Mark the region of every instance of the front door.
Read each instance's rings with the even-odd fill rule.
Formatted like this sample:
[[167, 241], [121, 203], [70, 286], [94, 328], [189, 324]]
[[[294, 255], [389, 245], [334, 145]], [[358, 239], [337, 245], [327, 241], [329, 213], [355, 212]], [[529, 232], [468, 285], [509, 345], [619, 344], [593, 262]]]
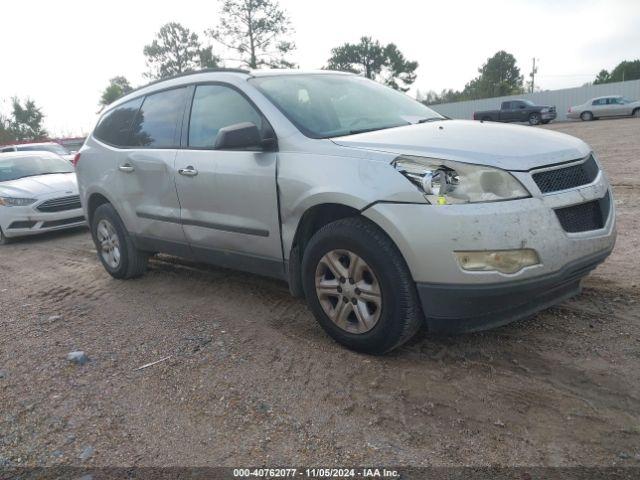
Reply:
[[178, 152], [176, 159], [176, 183], [181, 209], [181, 222], [187, 239], [194, 254], [198, 259], [223, 266], [269, 275], [282, 276], [283, 270], [276, 179], [277, 153], [251, 150], [217, 150], [213, 148], [219, 129], [244, 122], [254, 123], [262, 130], [268, 127], [262, 115], [246, 97], [234, 88], [221, 84], [196, 85], [190, 114], [187, 146]]

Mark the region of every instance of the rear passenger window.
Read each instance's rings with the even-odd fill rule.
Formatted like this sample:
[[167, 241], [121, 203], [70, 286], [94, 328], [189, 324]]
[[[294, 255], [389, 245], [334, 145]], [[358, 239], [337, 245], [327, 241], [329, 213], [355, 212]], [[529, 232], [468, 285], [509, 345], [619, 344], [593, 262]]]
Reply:
[[178, 146], [177, 134], [178, 120], [182, 117], [186, 88], [179, 88], [153, 94], [146, 97], [136, 117], [131, 130], [130, 145], [136, 147], [165, 148]]
[[201, 85], [196, 88], [191, 113], [189, 128], [189, 146], [195, 148], [213, 148], [218, 132], [221, 128], [245, 122], [252, 122], [262, 131], [263, 121], [261, 116], [246, 98], [235, 90], [226, 86], [214, 85]]
[[142, 97], [125, 103], [105, 114], [97, 126], [94, 132], [94, 136], [100, 140], [111, 145], [123, 147], [128, 145], [128, 141], [129, 133], [132, 122], [142, 103]]

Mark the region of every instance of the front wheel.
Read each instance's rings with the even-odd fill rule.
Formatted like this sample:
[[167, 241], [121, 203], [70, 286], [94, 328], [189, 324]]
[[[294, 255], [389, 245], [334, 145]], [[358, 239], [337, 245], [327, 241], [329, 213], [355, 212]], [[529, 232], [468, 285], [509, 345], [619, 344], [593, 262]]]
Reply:
[[146, 270], [148, 258], [148, 254], [136, 249], [131, 237], [118, 214], [111, 204], [103, 204], [97, 208], [92, 218], [91, 233], [98, 252], [98, 256], [104, 267], [111, 276], [118, 279], [128, 279], [142, 275]]
[[540, 114], [536, 113], [532, 113], [529, 117], [529, 124], [532, 125], [539, 125], [541, 122], [541, 118]]
[[10, 243], [10, 239], [6, 237], [2, 231], [2, 229], [0, 229], [0, 245], [5, 245], [9, 243]]
[[320, 325], [334, 340], [354, 350], [372, 354], [383, 354], [403, 344], [415, 334], [422, 323], [423, 317], [414, 283], [403, 258], [394, 243], [374, 224], [363, 218], [353, 217], [332, 222], [321, 229], [312, 237], [303, 255], [302, 270], [304, 292], [309, 306]]

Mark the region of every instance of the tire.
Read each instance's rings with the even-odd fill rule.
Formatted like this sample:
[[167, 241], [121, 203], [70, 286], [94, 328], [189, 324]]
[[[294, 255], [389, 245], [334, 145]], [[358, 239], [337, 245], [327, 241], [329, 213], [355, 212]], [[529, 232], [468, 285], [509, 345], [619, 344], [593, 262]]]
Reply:
[[542, 120], [540, 115], [541, 114], [533, 112], [535, 113], [531, 113], [528, 120], [529, 124], [533, 126], [538, 125], [542, 122]]
[[586, 111], [581, 113], [580, 117], [582, 121], [590, 121], [594, 120], [594, 116], [593, 116], [592, 112]]
[[11, 243], [11, 239], [6, 237], [0, 228], [0, 245], [5, 245], [9, 243]]
[[[386, 353], [408, 341], [419, 329], [423, 322], [423, 316], [414, 282], [403, 258], [394, 243], [375, 224], [361, 217], [351, 217], [327, 224], [312, 237], [304, 252], [302, 264], [303, 286], [308, 305], [322, 328], [337, 342], [353, 350], [378, 355]], [[350, 278], [336, 278], [326, 260], [330, 258], [340, 261], [341, 268]], [[325, 293], [318, 293], [316, 282], [322, 282]], [[340, 304], [345, 309], [342, 318], [338, 313]], [[352, 266], [356, 269], [355, 273], [347, 267]], [[370, 302], [364, 298], [372, 298], [379, 295]], [[368, 322], [360, 321], [366, 316]], [[333, 313], [334, 322], [328, 312]], [[344, 320], [340, 326], [339, 317]], [[350, 297], [352, 301], [343, 300]]]
[[640, 118], [640, 108], [636, 108], [632, 113], [632, 116], [635, 117]]
[[[111, 204], [106, 203], [98, 207], [93, 216], [91, 227], [92, 236], [98, 253], [98, 257], [109, 274], [118, 279], [128, 279], [140, 276], [145, 273], [149, 256], [147, 252], [143, 252], [137, 249], [117, 212]], [[112, 248], [109, 253], [103, 248], [103, 244], [107, 249]], [[105, 232], [110, 235], [106, 239]], [[114, 253], [117, 248], [118, 254]]]

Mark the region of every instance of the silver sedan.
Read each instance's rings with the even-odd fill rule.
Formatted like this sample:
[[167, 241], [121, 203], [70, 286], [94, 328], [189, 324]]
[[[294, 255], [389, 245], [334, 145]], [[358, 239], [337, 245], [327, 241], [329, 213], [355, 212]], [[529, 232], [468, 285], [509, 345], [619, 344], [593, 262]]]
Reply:
[[618, 95], [614, 96], [605, 96], [592, 99], [581, 105], [570, 107], [567, 114], [567, 118], [572, 119], [580, 119], [584, 121], [588, 121], [605, 117], [628, 116], [633, 116], [640, 117], [640, 101], [633, 101], [621, 96]]

